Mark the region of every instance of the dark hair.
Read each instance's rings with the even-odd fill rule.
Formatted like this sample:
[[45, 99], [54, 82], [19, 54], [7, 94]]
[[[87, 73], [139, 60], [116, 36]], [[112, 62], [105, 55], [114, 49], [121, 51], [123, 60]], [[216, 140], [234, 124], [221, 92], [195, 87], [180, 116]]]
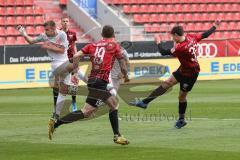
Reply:
[[105, 25], [102, 30], [102, 36], [105, 38], [110, 38], [114, 37], [114, 31], [113, 27], [109, 25]]
[[69, 16], [67, 15], [63, 15], [61, 18], [61, 20], [65, 19], [65, 18], [69, 19]]
[[48, 26], [55, 27], [56, 25], [56, 23], [52, 20], [48, 20], [50, 21], [46, 21], [43, 25], [44, 27]]
[[174, 26], [171, 31], [171, 33], [172, 35], [177, 34], [179, 36], [183, 36], [184, 32], [184, 31], [182, 26]]

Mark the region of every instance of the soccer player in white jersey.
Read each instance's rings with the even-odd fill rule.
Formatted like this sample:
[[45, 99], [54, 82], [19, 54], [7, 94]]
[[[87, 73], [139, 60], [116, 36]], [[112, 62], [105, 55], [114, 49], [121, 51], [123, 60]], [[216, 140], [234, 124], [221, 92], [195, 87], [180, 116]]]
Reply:
[[[123, 78], [123, 74], [122, 74], [120, 66], [118, 61], [116, 59], [113, 65], [113, 67], [110, 74], [109, 81], [110, 82], [108, 86], [108, 88], [111, 94], [115, 96], [116, 96], [121, 83], [121, 81]], [[128, 68], [129, 66], [129, 59], [127, 51], [123, 48], [121, 48], [121, 52], [125, 61], [125, 62], [127, 66]]]
[[[51, 20], [44, 23], [44, 28], [45, 32], [41, 34], [36, 37], [31, 37], [26, 33], [25, 29], [21, 25], [16, 28], [29, 44], [34, 44], [39, 42], [43, 42], [43, 44], [41, 44], [41, 48], [46, 49], [48, 55], [52, 58], [51, 67], [53, 73], [57, 71], [57, 69], [61, 68], [61, 69], [68, 66], [68, 55], [67, 57], [68, 43], [66, 32], [56, 29], [56, 25], [54, 21]], [[58, 120], [59, 116], [64, 104], [66, 94], [66, 90], [69, 90], [65, 88], [69, 86], [73, 84], [71, 80], [71, 76], [67, 71], [67, 74], [62, 77], [59, 75], [55, 74], [55, 81], [54, 86], [50, 86], [53, 87], [59, 87], [59, 94], [57, 100], [56, 106], [54, 108], [53, 118]]]

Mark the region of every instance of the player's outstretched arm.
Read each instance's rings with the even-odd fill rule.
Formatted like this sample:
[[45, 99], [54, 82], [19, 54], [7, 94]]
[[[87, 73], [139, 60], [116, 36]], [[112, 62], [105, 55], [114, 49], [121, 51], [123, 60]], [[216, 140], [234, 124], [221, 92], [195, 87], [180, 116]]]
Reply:
[[164, 56], [168, 55], [172, 55], [172, 54], [174, 51], [173, 47], [172, 49], [167, 49], [163, 48], [163, 46], [160, 42], [158, 45], [158, 49], [160, 53]]
[[214, 33], [216, 29], [220, 24], [221, 21], [220, 20], [216, 20], [211, 28], [207, 31], [203, 33], [202, 34], [202, 39], [209, 37], [212, 33]]
[[32, 37], [29, 36], [26, 31], [24, 27], [20, 25], [15, 28], [19, 31], [19, 32], [29, 44], [32, 44], [37, 43], [36, 39]]
[[129, 82], [128, 72], [126, 62], [123, 58], [119, 59], [118, 60], [120, 65], [121, 71], [124, 76], [125, 82]]

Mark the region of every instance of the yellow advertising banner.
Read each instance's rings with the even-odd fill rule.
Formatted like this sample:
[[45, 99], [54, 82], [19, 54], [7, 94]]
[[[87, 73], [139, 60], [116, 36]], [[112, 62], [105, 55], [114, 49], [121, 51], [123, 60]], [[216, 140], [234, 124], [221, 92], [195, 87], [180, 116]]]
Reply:
[[[0, 74], [1, 72], [0, 81], [0, 89], [23, 88], [50, 87], [48, 81], [51, 74], [51, 68], [49, 63], [40, 63], [36, 64], [18, 64], [4, 65], [0, 65]], [[179, 63], [177, 59], [149, 59], [147, 60], [131, 60], [130, 65], [130, 73], [131, 83], [135, 83], [154, 82], [168, 78], [174, 70], [175, 71], [179, 66]], [[223, 58], [205, 58], [199, 59], [201, 70], [198, 80], [206, 80], [229, 79], [240, 79], [240, 57], [225, 57]], [[81, 64], [81, 68], [85, 73], [89, 68], [89, 63], [85, 62]], [[83, 85], [83, 82], [80, 82], [80, 85]]]

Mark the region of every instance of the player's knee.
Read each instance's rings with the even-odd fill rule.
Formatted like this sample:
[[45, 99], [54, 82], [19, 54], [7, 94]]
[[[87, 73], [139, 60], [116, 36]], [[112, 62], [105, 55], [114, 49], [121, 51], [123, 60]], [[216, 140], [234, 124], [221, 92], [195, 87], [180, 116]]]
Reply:
[[185, 102], [186, 100], [186, 95], [184, 94], [180, 94], [178, 98], [179, 100], [179, 102]]

